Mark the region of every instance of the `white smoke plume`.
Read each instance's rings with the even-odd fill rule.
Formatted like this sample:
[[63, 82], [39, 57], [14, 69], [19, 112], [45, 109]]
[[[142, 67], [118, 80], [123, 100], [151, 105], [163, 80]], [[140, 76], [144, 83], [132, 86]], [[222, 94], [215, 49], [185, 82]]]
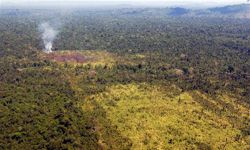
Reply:
[[45, 49], [43, 50], [47, 53], [51, 53], [52, 51], [53, 46], [53, 42], [56, 37], [58, 33], [58, 31], [51, 26], [48, 22], [44, 22], [46, 23], [42, 23], [39, 27], [39, 29], [42, 33], [42, 37]]

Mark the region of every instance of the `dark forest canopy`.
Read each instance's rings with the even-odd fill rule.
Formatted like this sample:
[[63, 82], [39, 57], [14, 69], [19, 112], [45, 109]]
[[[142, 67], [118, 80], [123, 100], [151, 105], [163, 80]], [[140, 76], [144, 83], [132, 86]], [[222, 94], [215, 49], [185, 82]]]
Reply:
[[[248, 149], [249, 142], [250, 68], [250, 20], [244, 15], [238, 13], [229, 15], [217, 14], [219, 8], [209, 11], [194, 11], [187, 9], [175, 8], [130, 8], [123, 9], [91, 11], [79, 9], [70, 11], [34, 9], [5, 9], [0, 12], [0, 138], [0, 149], [135, 149], [139, 146], [150, 149], [156, 148], [163, 149], [181, 148], [216, 149], [230, 148], [237, 149]], [[45, 21], [58, 31], [53, 44], [53, 53], [47, 54], [43, 52], [44, 46], [39, 25]], [[220, 12], [228, 11], [227, 7]]]

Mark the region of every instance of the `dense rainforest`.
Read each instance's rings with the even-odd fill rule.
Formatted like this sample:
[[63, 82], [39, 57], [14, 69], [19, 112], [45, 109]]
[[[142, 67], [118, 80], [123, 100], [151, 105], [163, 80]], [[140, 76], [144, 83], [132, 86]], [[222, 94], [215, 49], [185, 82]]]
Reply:
[[[155, 12], [149, 15], [139, 12], [115, 9], [94, 11], [80, 10], [63, 11], [59, 10], [37, 10], [7, 9], [1, 10], [0, 17], [0, 143], [0, 149], [174, 149], [249, 149], [250, 141], [250, 47], [250, 20], [248, 19], [218, 17], [170, 16]], [[59, 31], [54, 42], [53, 52], [48, 54], [43, 52], [44, 47], [38, 26], [44, 22], [48, 22]]]

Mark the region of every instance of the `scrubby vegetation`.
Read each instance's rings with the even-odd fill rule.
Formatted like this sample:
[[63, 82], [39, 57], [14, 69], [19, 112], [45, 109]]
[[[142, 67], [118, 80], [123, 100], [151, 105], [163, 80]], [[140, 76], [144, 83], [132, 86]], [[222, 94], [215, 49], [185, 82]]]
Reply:
[[[156, 16], [142, 13], [130, 14], [123, 10], [105, 11], [87, 11], [77, 10], [67, 14], [56, 11], [30, 10], [4, 10], [0, 16], [0, 149], [242, 149], [249, 149], [250, 141], [250, 100], [249, 89], [250, 65], [249, 20], [208, 17], [171, 17], [160, 14]], [[52, 20], [56, 17], [57, 19], [53, 24], [58, 24], [60, 32], [54, 44], [55, 53], [47, 54], [42, 52], [43, 44], [37, 26], [44, 21]], [[19, 13], [9, 13], [15, 11]]]
[[[247, 149], [248, 144], [246, 141], [246, 137], [242, 138], [240, 130], [236, 128], [237, 122], [232, 123], [230, 117], [234, 117], [239, 121], [244, 122], [244, 119], [249, 119], [249, 113], [246, 107], [239, 105], [235, 111], [228, 109], [221, 110], [227, 105], [231, 105], [236, 106], [231, 102], [226, 102], [232, 98], [228, 97], [226, 98], [221, 97], [216, 100], [208, 96], [197, 91], [182, 92], [174, 87], [162, 87], [143, 84], [129, 84], [127, 85], [119, 85], [111, 86], [106, 92], [96, 95], [89, 100], [94, 99], [106, 110], [108, 116], [113, 124], [117, 126], [118, 130], [125, 136], [130, 138], [133, 143], [132, 149], [181, 149], [185, 148], [194, 149]], [[201, 105], [197, 99], [203, 100], [214, 104], [218, 107], [215, 112], [213, 109], [207, 109]], [[216, 104], [218, 100], [223, 104]], [[216, 111], [220, 111], [219, 115]]]

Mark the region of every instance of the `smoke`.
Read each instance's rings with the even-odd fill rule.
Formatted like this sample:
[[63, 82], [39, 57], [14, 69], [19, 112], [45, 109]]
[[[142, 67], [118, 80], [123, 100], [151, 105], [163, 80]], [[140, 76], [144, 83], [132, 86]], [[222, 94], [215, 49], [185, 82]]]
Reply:
[[39, 29], [42, 34], [43, 44], [44, 42], [44, 49], [45, 47], [44, 51], [47, 53], [51, 53], [52, 51], [53, 46], [53, 42], [56, 37], [58, 33], [58, 31], [51, 26], [48, 22], [46, 22], [41, 24], [40, 23]]

